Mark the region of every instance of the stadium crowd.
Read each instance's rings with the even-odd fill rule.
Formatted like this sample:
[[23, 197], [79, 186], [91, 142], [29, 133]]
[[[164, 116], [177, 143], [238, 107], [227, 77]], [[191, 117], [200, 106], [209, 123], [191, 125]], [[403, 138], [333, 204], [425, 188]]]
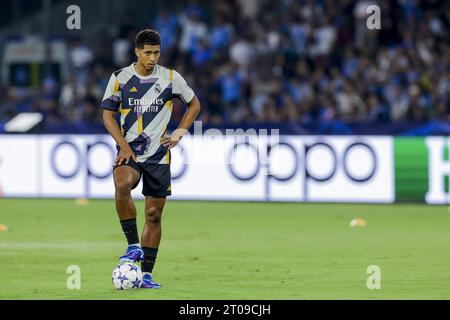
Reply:
[[[314, 125], [314, 133], [349, 133], [348, 125], [357, 123], [366, 126], [380, 126], [406, 122], [431, 123], [450, 122], [450, 7], [444, 7], [445, 1], [424, 1], [414, 0], [376, 1], [381, 9], [381, 29], [369, 30], [366, 25], [367, 14], [366, 8], [375, 1], [290, 0], [276, 1], [254, 0], [221, 0], [205, 6], [199, 1], [178, 4], [175, 8], [160, 3], [158, 12], [150, 21], [136, 22], [131, 14], [126, 14], [116, 34], [102, 32], [89, 39], [68, 39], [70, 76], [63, 84], [47, 78], [38, 97], [29, 95], [22, 89], [4, 87], [0, 104], [0, 119], [4, 121], [20, 111], [39, 111], [45, 115], [47, 125], [66, 123], [78, 124], [81, 132], [85, 125], [101, 125], [101, 111], [99, 107], [110, 73], [134, 62], [133, 45], [135, 33], [143, 27], [150, 27], [159, 31], [162, 37], [162, 51], [160, 64], [173, 68], [180, 72], [197, 94], [203, 106], [200, 120], [211, 125], [226, 125], [243, 127], [254, 124], [294, 124], [298, 127]], [[174, 108], [174, 122], [182, 118], [184, 108]]]

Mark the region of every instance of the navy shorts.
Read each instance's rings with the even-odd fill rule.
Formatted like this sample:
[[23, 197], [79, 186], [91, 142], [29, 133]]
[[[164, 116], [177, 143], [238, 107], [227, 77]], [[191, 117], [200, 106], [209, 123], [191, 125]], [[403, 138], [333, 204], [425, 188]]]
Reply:
[[131, 158], [127, 164], [123, 163], [119, 165], [114, 166], [113, 170], [120, 166], [126, 165], [131, 167], [140, 173], [140, 177], [136, 184], [131, 189], [135, 189], [139, 183], [141, 176], [143, 179], [143, 185], [142, 194], [145, 196], [149, 196], [153, 197], [158, 198], [166, 197], [171, 195], [171, 179], [170, 164], [149, 164], [145, 165], [140, 163], [135, 162]]

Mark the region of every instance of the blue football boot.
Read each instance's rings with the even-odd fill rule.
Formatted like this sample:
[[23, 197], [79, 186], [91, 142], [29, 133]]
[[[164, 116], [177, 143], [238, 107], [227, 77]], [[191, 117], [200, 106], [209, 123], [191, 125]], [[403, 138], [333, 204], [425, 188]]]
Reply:
[[138, 262], [143, 260], [144, 255], [143, 251], [139, 246], [133, 245], [129, 245], [127, 249], [125, 254], [118, 259], [122, 262]]
[[140, 285], [140, 288], [152, 289], [156, 289], [161, 288], [161, 285], [153, 281], [153, 279], [152, 274], [148, 273], [145, 273], [144, 272], [142, 281]]

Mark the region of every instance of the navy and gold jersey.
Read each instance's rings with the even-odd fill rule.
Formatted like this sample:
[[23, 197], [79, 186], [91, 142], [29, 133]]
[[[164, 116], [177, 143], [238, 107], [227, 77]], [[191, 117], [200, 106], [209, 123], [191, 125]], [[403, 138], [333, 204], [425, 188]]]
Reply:
[[120, 127], [123, 135], [135, 154], [139, 163], [147, 163], [166, 164], [170, 163], [170, 152], [161, 145], [161, 139], [165, 133], [171, 116], [172, 108], [172, 99], [177, 96], [186, 104], [194, 98], [194, 92], [179, 73], [159, 65], [155, 66], [152, 74], [145, 76], [138, 75], [133, 64], [115, 72], [111, 76], [105, 92], [101, 107], [113, 111], [120, 112]]

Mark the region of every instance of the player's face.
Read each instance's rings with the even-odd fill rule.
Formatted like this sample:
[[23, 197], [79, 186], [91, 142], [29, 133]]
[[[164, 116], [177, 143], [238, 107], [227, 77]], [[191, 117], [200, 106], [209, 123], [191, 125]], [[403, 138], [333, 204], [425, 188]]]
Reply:
[[146, 70], [150, 71], [153, 70], [155, 66], [158, 62], [160, 55], [160, 45], [144, 45], [143, 49], [135, 48], [135, 52], [137, 56], [138, 60]]

